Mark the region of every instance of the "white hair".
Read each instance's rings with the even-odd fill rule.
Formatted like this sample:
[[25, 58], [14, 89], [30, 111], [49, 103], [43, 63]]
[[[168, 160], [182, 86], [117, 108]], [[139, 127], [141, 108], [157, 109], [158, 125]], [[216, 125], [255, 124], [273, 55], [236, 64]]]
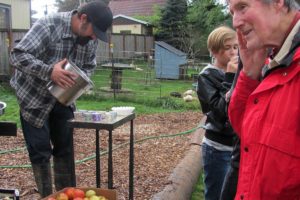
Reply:
[[[291, 10], [300, 10], [300, 8], [299, 4], [297, 0], [284, 0], [284, 5], [288, 8], [289, 12]], [[269, 4], [274, 2], [278, 0], [260, 0], [264, 3]], [[226, 0], [227, 3], [231, 2], [229, 1], [231, 0]]]
[[[284, 5], [290, 10], [299, 10], [300, 8], [298, 2], [295, 0], [284, 0]], [[273, 2], [276, 0], [262, 0], [263, 2], [268, 4]]]

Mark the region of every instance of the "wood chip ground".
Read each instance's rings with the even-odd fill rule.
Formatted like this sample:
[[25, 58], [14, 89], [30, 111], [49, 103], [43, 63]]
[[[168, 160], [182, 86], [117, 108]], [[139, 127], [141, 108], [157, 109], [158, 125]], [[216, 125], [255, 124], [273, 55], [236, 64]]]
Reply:
[[[181, 113], [171, 113], [147, 115], [138, 115], [134, 121], [134, 125], [135, 141], [141, 141], [135, 143], [134, 194], [135, 199], [140, 200], [150, 199], [156, 193], [162, 190], [168, 182], [168, 178], [172, 171], [184, 156], [189, 147], [190, 138], [190, 134], [185, 134], [178, 136], [171, 136], [171, 135], [187, 131], [197, 126], [202, 116], [199, 112], [185, 112]], [[0, 173], [0, 188], [9, 189], [19, 189], [22, 200], [34, 200], [39, 199], [32, 173], [31, 168], [21, 168], [20, 166], [29, 164], [27, 152], [21, 130], [18, 130], [18, 137], [0, 137]], [[75, 155], [75, 160], [86, 160], [76, 164], [77, 186], [82, 187], [95, 187], [95, 130], [75, 129], [74, 133]], [[113, 150], [114, 186], [118, 193], [119, 199], [128, 199], [128, 171], [129, 145]], [[113, 131], [113, 141], [114, 147], [129, 141], [129, 123], [128, 123]], [[101, 157], [101, 188], [107, 188], [107, 153]], [[101, 130], [101, 151], [107, 151], [108, 132]], [[21, 148], [18, 151], [6, 153], [3, 151]], [[142, 140], [144, 138], [154, 136], [154, 139]], [[164, 135], [171, 137], [159, 137]]]

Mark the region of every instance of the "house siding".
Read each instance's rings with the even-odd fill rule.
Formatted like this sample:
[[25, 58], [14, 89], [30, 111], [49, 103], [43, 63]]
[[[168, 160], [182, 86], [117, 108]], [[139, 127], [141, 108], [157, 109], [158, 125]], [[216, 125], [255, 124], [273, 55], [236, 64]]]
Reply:
[[30, 12], [31, 14], [30, 7], [30, 0], [0, 0], [0, 4], [3, 4], [11, 7], [11, 21], [12, 29], [15, 30], [28, 30], [30, 27], [30, 16], [31, 18]]
[[118, 16], [114, 16], [112, 28], [112, 32], [115, 33], [120, 33], [123, 31], [130, 31], [130, 35], [131, 34], [152, 35], [153, 31], [152, 32], [153, 27], [152, 25], [145, 21], [139, 20], [128, 16], [122, 15], [116, 15]]
[[0, 80], [7, 80], [13, 72], [13, 68], [9, 65], [9, 52], [15, 44], [15, 40], [21, 39], [25, 33], [29, 30], [30, 26], [31, 16], [31, 0], [0, 0], [0, 4], [5, 8], [5, 7], [9, 8], [10, 12], [10, 22], [9, 27], [4, 28], [0, 30]]
[[127, 30], [131, 31], [131, 34], [145, 34], [142, 31], [142, 26], [139, 24], [133, 24], [129, 25], [113, 25], [113, 33], [121, 33], [121, 31]]

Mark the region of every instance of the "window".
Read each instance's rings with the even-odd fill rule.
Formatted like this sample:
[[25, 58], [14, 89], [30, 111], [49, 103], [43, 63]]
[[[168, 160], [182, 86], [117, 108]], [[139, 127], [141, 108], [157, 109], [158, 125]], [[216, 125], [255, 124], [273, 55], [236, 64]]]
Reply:
[[131, 34], [131, 30], [121, 30], [120, 33], [123, 34]]
[[2, 4], [0, 4], [0, 29], [4, 29], [9, 30], [11, 27], [10, 12], [10, 7], [6, 6]]

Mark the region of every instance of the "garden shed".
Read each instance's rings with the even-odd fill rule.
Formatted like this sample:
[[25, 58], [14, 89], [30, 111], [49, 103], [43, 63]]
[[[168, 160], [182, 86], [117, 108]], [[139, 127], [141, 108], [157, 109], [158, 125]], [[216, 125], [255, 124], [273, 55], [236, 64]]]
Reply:
[[149, 35], [152, 35], [153, 31], [153, 25], [145, 21], [139, 20], [132, 17], [126, 16], [121, 14], [113, 17], [112, 32], [112, 33], [129, 34]]
[[166, 43], [162, 41], [156, 41], [155, 44], [155, 62], [154, 67], [155, 65], [156, 78], [165, 79], [181, 79], [186, 73], [186, 69], [187, 57], [186, 53], [183, 52]]

